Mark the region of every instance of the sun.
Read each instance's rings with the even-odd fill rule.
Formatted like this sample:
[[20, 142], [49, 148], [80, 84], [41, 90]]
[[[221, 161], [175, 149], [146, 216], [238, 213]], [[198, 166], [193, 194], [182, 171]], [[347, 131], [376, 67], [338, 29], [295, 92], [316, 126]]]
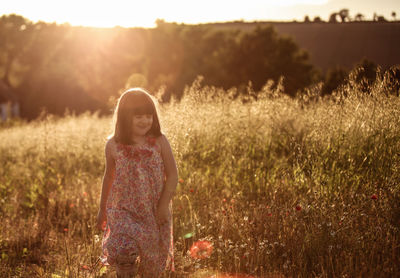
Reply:
[[81, 5], [81, 10], [77, 12], [76, 10], [67, 12], [68, 18], [68, 22], [73, 25], [80, 25], [100, 27], [112, 27], [116, 26], [133, 27], [151, 27], [155, 25], [154, 10], [146, 1], [138, 2], [140, 1], [100, 1], [96, 2], [88, 1], [80, 1], [85, 3], [83, 7]]

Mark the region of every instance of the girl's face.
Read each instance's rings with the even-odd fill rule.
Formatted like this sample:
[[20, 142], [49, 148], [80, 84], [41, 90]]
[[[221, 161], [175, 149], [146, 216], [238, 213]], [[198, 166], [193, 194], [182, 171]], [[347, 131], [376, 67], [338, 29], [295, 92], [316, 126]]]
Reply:
[[151, 114], [145, 114], [141, 115], [134, 115], [132, 120], [133, 136], [145, 136], [147, 132], [151, 129], [153, 121], [153, 115]]

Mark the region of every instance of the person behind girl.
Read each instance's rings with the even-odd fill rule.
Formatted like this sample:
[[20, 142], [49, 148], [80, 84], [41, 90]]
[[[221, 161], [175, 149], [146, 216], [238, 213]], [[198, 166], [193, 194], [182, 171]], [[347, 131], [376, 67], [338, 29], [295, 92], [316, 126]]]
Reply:
[[138, 273], [143, 277], [159, 278], [165, 270], [174, 271], [173, 256], [172, 213], [172, 200], [178, 181], [177, 166], [170, 145], [166, 137], [161, 132], [159, 120], [154, 102], [149, 94], [145, 90], [138, 88], [132, 88], [123, 93], [119, 99], [115, 112], [116, 120], [114, 133], [109, 138], [105, 147], [105, 155], [106, 161], [100, 200], [100, 207], [97, 218], [97, 227], [104, 230], [102, 245], [102, 263], [116, 266], [117, 277], [132, 277]]

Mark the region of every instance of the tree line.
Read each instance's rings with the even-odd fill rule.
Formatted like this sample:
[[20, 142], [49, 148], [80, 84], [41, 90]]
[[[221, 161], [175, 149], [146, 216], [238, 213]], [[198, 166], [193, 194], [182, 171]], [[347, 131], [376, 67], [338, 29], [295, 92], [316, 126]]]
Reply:
[[105, 109], [108, 100], [126, 86], [143, 86], [152, 90], [157, 90], [162, 86], [166, 89], [163, 97], [166, 101], [172, 96], [180, 98], [185, 86], [191, 84], [200, 74], [207, 84], [226, 88], [247, 86], [250, 79], [255, 89], [260, 89], [270, 79], [277, 81], [281, 76], [285, 76], [284, 85], [288, 94], [295, 95], [296, 91], [311, 84], [313, 80], [315, 70], [309, 61], [307, 53], [300, 50], [292, 39], [279, 37], [272, 27], [259, 28], [249, 33], [234, 31], [216, 31], [209, 27], [169, 23], [158, 20], [156, 28], [149, 29], [139, 28], [119, 28], [105, 29], [52, 24], [43, 22], [33, 23], [19, 15], [8, 15], [0, 17], [0, 70], [3, 81], [15, 89], [20, 100], [22, 113], [31, 118], [37, 116], [44, 106], [48, 112], [60, 114], [67, 108], [78, 111]]
[[182, 96], [185, 87], [191, 84], [198, 76], [202, 76], [205, 84], [228, 89], [233, 87], [237, 88], [237, 94], [245, 94], [250, 81], [254, 91], [258, 91], [269, 81], [282, 85], [285, 93], [293, 97], [312, 84], [323, 81], [331, 85], [324, 89], [324, 94], [330, 94], [330, 88], [336, 88], [341, 83], [332, 76], [340, 76], [341, 72], [332, 73], [328, 80], [311, 64], [307, 53], [299, 48], [291, 38], [279, 36], [272, 26], [254, 28], [250, 33], [236, 30], [217, 30], [209, 26], [168, 23], [158, 19], [156, 28], [103, 28], [73, 27], [66, 24], [60, 25], [42, 22], [33, 23], [19, 15], [8, 15], [0, 17], [0, 79], [14, 90], [20, 103], [22, 116], [31, 119], [37, 117], [43, 109], [52, 114], [63, 114], [67, 108], [78, 113], [88, 110], [109, 112], [110, 103], [123, 88], [136, 86], [145, 87], [152, 91], [163, 91], [162, 100], [167, 102], [172, 97], [178, 99]]
[[[329, 23], [335, 23], [342, 22], [340, 23], [351, 22], [361, 22], [366, 21], [366, 18], [364, 14], [360, 13], [358, 13], [353, 16], [350, 15], [350, 13], [349, 9], [345, 8], [342, 9], [331, 13], [328, 20]], [[312, 22], [319, 23], [326, 22], [320, 18], [322, 17], [316, 16], [315, 16], [312, 21], [308, 15], [307, 14], [304, 18], [304, 22], [308, 22], [306, 23]], [[376, 13], [374, 13], [372, 19], [372, 21], [377, 22], [388, 22], [388, 18], [387, 20], [383, 15], [380, 15]], [[391, 13], [392, 20], [395, 21], [397, 20], [397, 14], [394, 10]]]

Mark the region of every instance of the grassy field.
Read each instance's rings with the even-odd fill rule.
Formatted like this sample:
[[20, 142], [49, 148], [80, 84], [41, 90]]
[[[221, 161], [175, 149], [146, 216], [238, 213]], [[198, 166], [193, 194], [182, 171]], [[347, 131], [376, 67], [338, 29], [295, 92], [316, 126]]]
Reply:
[[[343, 89], [347, 96], [322, 100], [310, 98], [290, 99], [267, 87], [260, 92], [257, 100], [228, 97], [234, 93], [201, 86], [200, 82], [195, 82], [186, 92], [184, 100], [160, 106], [163, 130], [171, 142], [178, 164], [180, 180], [174, 202], [174, 224], [176, 277], [246, 277], [392, 277], [400, 275], [400, 97], [383, 97], [378, 88], [370, 95], [360, 94], [347, 88]], [[94, 227], [98, 206], [104, 163], [104, 146], [106, 138], [112, 129], [112, 119], [94, 114], [85, 114], [79, 116], [67, 115], [63, 118], [49, 117], [30, 123], [22, 123], [0, 129], [0, 216], [0, 277], [115, 277], [115, 272], [97, 262], [100, 253], [101, 235]], [[192, 243], [200, 240], [208, 240], [213, 246], [212, 254], [206, 259], [192, 259], [187, 252]]]

